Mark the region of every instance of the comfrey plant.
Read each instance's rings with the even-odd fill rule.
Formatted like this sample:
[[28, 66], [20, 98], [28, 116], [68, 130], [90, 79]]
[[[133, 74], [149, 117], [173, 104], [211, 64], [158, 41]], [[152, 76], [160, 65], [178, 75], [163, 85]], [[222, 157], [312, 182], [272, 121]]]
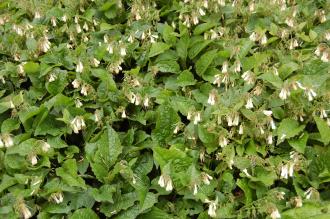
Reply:
[[329, 218], [330, 144], [330, 2], [326, 0], [65, 0], [58, 1], [40, 0], [1, 0], [0, 8], [0, 218], [113, 218], [120, 219], [149, 218], [175, 219], [184, 218]]

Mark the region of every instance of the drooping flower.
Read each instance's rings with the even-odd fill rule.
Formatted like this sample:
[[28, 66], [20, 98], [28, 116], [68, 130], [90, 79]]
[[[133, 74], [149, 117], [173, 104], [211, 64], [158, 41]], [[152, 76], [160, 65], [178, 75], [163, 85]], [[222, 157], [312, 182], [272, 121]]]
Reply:
[[219, 145], [222, 147], [224, 147], [228, 145], [228, 143], [229, 143], [227, 138], [223, 136], [219, 137]]
[[57, 26], [56, 17], [52, 16], [51, 19], [52, 26], [55, 27]]
[[252, 176], [248, 173], [247, 169], [243, 169], [243, 171], [242, 171], [247, 177], [251, 177]]
[[279, 95], [280, 99], [285, 100], [290, 96], [290, 91], [287, 87], [283, 87], [281, 90]]
[[197, 112], [194, 117], [194, 122], [193, 122], [195, 125], [199, 123], [201, 120], [201, 116], [200, 112]]
[[85, 119], [81, 116], [76, 116], [70, 123], [72, 130], [73, 128], [74, 133], [78, 134], [80, 130], [84, 129], [86, 126], [84, 120]]
[[71, 83], [75, 89], [79, 88], [81, 84], [80, 80], [76, 79]]
[[12, 147], [14, 144], [13, 138], [12, 138], [11, 134], [4, 133], [6, 134], [2, 134], [1, 137], [3, 143], [6, 148]]
[[303, 204], [302, 201], [301, 197], [297, 196], [299, 197], [295, 197], [294, 200], [295, 207], [298, 208], [302, 207]]
[[100, 61], [95, 58], [93, 58], [92, 61], [92, 63], [94, 67], [98, 67], [100, 63]]
[[89, 91], [89, 85], [87, 84], [83, 84], [80, 92], [82, 95], [87, 96]]
[[52, 193], [50, 196], [50, 200], [51, 200], [57, 204], [59, 204], [63, 202], [64, 196], [63, 198], [63, 193], [61, 192], [55, 192], [57, 193]]
[[244, 132], [243, 124], [242, 123], [239, 127], [239, 130], [238, 132], [241, 136]]
[[204, 202], [209, 204], [208, 211], [208, 215], [213, 218], [217, 216], [216, 212], [217, 208], [218, 201], [218, 197], [215, 197], [217, 198], [213, 201], [209, 200], [210, 199], [205, 199], [205, 201]]
[[263, 114], [270, 117], [270, 115], [271, 117], [273, 112], [270, 110], [263, 110]]
[[228, 71], [228, 62], [226, 61], [224, 61], [222, 65], [222, 73], [227, 73]]
[[249, 69], [249, 71], [244, 72], [241, 77], [243, 78], [243, 80], [249, 84], [253, 84], [255, 79], [254, 76], [253, 71], [252, 73]]
[[121, 115], [122, 118], [127, 118], [126, 112], [124, 108]]
[[41, 38], [40, 45], [39, 47], [41, 51], [45, 53], [50, 49], [51, 45], [50, 41], [49, 41], [47, 36], [45, 36]]
[[202, 180], [204, 184], [209, 185], [210, 184], [210, 180], [214, 179], [213, 178], [213, 177], [204, 172], [202, 172], [201, 175]]
[[253, 102], [252, 98], [249, 98], [247, 101], [246, 105], [245, 106], [246, 109], [251, 109], [255, 106], [253, 106]]
[[79, 60], [76, 65], [76, 72], [81, 73], [83, 72], [84, 67], [81, 61]]
[[24, 219], [28, 219], [32, 217], [32, 214], [24, 202], [25, 201], [20, 201], [20, 203], [18, 205], [18, 210], [20, 214], [21, 214]]
[[276, 219], [281, 218], [281, 216], [277, 208], [274, 208], [271, 213], [270, 216], [272, 219]]
[[42, 151], [47, 152], [48, 152], [51, 147], [49, 143], [45, 142], [42, 142]]
[[38, 160], [36, 155], [31, 155], [30, 158], [31, 165], [33, 166], [37, 164]]
[[159, 179], [158, 182], [158, 183], [163, 189], [164, 187], [166, 191], [171, 191], [173, 190], [173, 186], [172, 181], [169, 175], [166, 174], [162, 174]]
[[273, 137], [271, 133], [270, 133], [267, 138], [267, 144], [269, 144], [269, 145], [273, 144]]
[[213, 105], [215, 105], [216, 99], [216, 92], [217, 91], [213, 90], [209, 93], [208, 102], [208, 104]]
[[306, 88], [305, 93], [306, 91], [307, 96], [309, 101], [311, 101], [317, 96], [316, 92], [312, 89], [310, 88]]

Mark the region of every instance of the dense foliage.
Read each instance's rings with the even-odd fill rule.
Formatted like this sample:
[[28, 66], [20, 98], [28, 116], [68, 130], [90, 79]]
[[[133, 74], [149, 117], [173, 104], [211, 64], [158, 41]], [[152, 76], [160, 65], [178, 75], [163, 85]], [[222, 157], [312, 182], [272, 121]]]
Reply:
[[0, 191], [0, 218], [7, 218], [89, 218], [144, 219], [189, 218], [330, 218], [330, 120], [327, 115], [330, 109], [330, 0], [94, 0], [2, 0], [0, 4]]

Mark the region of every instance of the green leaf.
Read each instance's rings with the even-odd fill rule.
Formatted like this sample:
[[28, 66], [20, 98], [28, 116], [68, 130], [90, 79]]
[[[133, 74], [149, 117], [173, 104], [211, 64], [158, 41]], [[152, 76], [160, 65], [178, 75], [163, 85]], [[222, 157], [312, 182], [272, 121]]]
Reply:
[[157, 62], [156, 67], [157, 65], [157, 67], [160, 72], [179, 73], [180, 71], [180, 67], [178, 63], [176, 61], [172, 60], [165, 60]]
[[27, 74], [31, 74], [38, 73], [39, 71], [39, 64], [34, 62], [27, 62], [24, 66], [24, 70]]
[[106, 203], [102, 203], [100, 209], [100, 211], [106, 215], [107, 217], [111, 217], [112, 215], [116, 214], [122, 210], [125, 210], [134, 205], [135, 201], [137, 201], [137, 197], [136, 193], [132, 192], [132, 193], [119, 194], [121, 195], [115, 197], [114, 200], [114, 204]]
[[189, 42], [189, 38], [186, 33], [185, 35], [183, 35], [177, 43], [176, 46], [176, 51], [179, 57], [184, 61], [186, 60], [188, 52], [189, 43], [190, 41]]
[[196, 72], [199, 76], [203, 75], [203, 74], [207, 69], [217, 55], [217, 50], [211, 50], [202, 55], [200, 59], [196, 62], [195, 66], [196, 70]]
[[289, 118], [287, 118], [282, 120], [279, 126], [277, 134], [278, 138], [278, 144], [286, 139], [289, 139], [297, 135], [303, 131], [305, 127], [305, 125], [299, 125], [299, 124], [296, 120]]
[[182, 86], [183, 87], [192, 85], [196, 84], [196, 80], [195, 80], [193, 75], [189, 70], [185, 70], [181, 72], [177, 78], [177, 80], [176, 81], [178, 86]]
[[212, 28], [217, 25], [215, 24], [217, 23], [211, 22], [207, 22], [209, 23], [204, 23], [197, 26], [196, 27], [193, 32], [194, 35], [199, 35]]
[[212, 42], [211, 40], [202, 40], [204, 41], [195, 42], [197, 43], [192, 43], [192, 47], [189, 49], [188, 54], [189, 58], [191, 59], [195, 58], [198, 54]]
[[156, 126], [153, 130], [152, 133], [152, 137], [156, 140], [162, 145], [173, 135], [173, 131], [179, 121], [179, 117], [173, 108], [172, 108], [167, 104], [162, 104], [162, 105], [158, 107], [157, 112]]
[[243, 190], [245, 198], [245, 204], [248, 204], [252, 202], [253, 201], [252, 196], [252, 190], [248, 185], [247, 179], [245, 178], [241, 179], [238, 179], [237, 181], [237, 185]]
[[114, 129], [108, 125], [106, 129], [95, 143], [87, 143], [87, 147], [94, 147], [96, 150], [94, 155], [92, 158], [92, 169], [98, 180], [102, 181], [103, 183], [105, 177], [107, 177], [107, 174], [109, 170], [117, 161], [118, 156], [122, 153], [122, 146], [118, 135]]
[[174, 217], [168, 214], [163, 210], [156, 207], [153, 207], [152, 210], [145, 214], [141, 215], [141, 219], [143, 218], [144, 219], [171, 219]]
[[283, 84], [283, 82], [279, 76], [277, 76], [270, 72], [266, 72], [268, 73], [265, 73], [258, 77], [259, 78], [270, 83], [275, 87], [279, 89], [281, 89]]
[[13, 130], [17, 130], [20, 126], [20, 124], [18, 120], [18, 119], [13, 118], [9, 118], [2, 122], [1, 127], [1, 132], [4, 133], [9, 133], [13, 131]]
[[309, 219], [311, 218], [316, 219], [329, 218], [327, 217], [323, 217], [327, 215], [326, 212], [330, 207], [330, 205], [327, 203], [319, 203], [315, 202], [313, 203], [304, 203], [302, 207], [298, 208], [295, 208], [284, 211], [281, 215], [283, 219], [293, 219], [298, 218], [305, 219]]
[[321, 140], [325, 145], [329, 144], [330, 140], [330, 128], [327, 124], [327, 122], [320, 118], [316, 116], [314, 116], [314, 121], [315, 119], [316, 124], [321, 136]]
[[149, 56], [148, 57], [150, 58], [158, 55], [169, 49], [171, 46], [165, 43], [159, 42], [155, 42], [157, 43], [153, 43], [151, 47], [149, 52]]
[[293, 72], [299, 69], [299, 65], [297, 63], [293, 62], [289, 62], [284, 64], [279, 68], [279, 74], [282, 79], [284, 79], [291, 75]]
[[57, 176], [61, 177], [64, 182], [69, 185], [79, 187], [85, 189], [87, 188], [84, 181], [81, 177], [78, 176], [77, 171], [77, 165], [75, 160], [73, 159], [68, 159], [63, 163], [62, 167], [57, 168], [56, 171]]
[[95, 212], [91, 209], [85, 208], [81, 209], [79, 209], [74, 212], [69, 218], [72, 219], [99, 219], [99, 218]]
[[303, 133], [299, 138], [295, 139], [291, 139], [288, 141], [290, 145], [291, 146], [297, 151], [303, 154], [304, 154], [308, 138], [308, 134], [307, 133]]

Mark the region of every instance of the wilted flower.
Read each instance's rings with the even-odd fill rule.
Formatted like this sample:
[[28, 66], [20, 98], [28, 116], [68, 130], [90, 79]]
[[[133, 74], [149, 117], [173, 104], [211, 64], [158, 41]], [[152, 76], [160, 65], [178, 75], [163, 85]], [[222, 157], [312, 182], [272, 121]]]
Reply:
[[198, 185], [195, 183], [193, 187], [194, 188], [193, 191], [193, 195], [196, 195], [198, 192]]
[[76, 72], [81, 73], [83, 72], [83, 69], [84, 67], [81, 61], [79, 60], [77, 63], [76, 68]]
[[72, 130], [73, 128], [74, 133], [78, 134], [80, 130], [84, 129], [86, 126], [84, 120], [85, 119], [81, 116], [76, 116], [70, 123]]
[[218, 216], [216, 214], [218, 199], [218, 197], [213, 201], [207, 199], [206, 198], [204, 202], [209, 204], [208, 213], [209, 216], [214, 218], [214, 217]]
[[172, 191], [173, 189], [172, 181], [169, 175], [165, 174], [162, 174], [159, 179], [158, 182], [158, 183], [161, 187], [166, 189], [166, 191]]
[[274, 219], [281, 218], [281, 216], [277, 208], [274, 208], [271, 213], [270, 216], [272, 219]]

